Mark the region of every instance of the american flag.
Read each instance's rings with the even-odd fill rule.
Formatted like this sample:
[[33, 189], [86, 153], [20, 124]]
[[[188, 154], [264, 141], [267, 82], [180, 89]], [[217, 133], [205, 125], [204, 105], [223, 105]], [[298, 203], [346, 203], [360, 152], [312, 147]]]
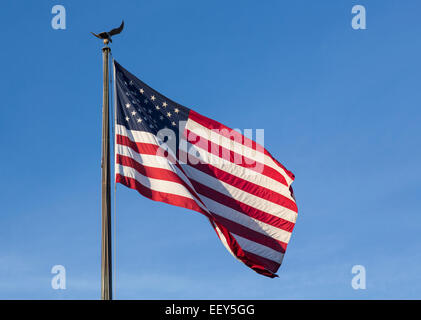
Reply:
[[116, 102], [115, 131], [115, 162], [116, 182], [136, 190], [147, 198], [200, 212], [207, 217], [224, 245], [232, 255], [257, 272], [269, 277], [276, 277], [276, 272], [281, 264], [297, 218], [297, 208], [291, 186], [295, 176], [275, 159], [271, 155], [261, 144], [255, 142], [244, 135], [175, 102], [156, 91], [127, 71], [114, 60]]

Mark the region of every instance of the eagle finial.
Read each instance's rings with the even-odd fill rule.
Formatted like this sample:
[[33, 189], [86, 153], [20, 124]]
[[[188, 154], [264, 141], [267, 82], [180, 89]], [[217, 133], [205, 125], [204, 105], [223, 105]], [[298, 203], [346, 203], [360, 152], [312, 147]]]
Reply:
[[124, 20], [123, 20], [120, 26], [111, 30], [108, 32], [102, 32], [98, 34], [91, 32], [93, 35], [100, 39], [103, 39], [105, 45], [109, 44], [107, 43], [112, 41], [111, 37], [118, 34], [123, 30], [124, 26]]

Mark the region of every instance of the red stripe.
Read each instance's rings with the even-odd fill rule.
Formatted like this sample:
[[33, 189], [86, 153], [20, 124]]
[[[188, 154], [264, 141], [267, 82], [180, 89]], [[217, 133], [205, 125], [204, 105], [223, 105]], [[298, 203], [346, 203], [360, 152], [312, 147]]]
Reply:
[[252, 140], [246, 137], [240, 133], [224, 125], [219, 122], [206, 117], [192, 110], [191, 110], [189, 114], [189, 118], [205, 127], [209, 129], [214, 129], [220, 131], [220, 134], [230, 139], [234, 138], [235, 141], [238, 141], [244, 145], [248, 146], [256, 150], [263, 151], [267, 155], [281, 168], [282, 168], [293, 181], [295, 177], [293, 173], [288, 170], [267, 151], [264, 147]]
[[184, 181], [174, 172], [166, 169], [146, 166], [129, 157], [123, 155], [117, 154], [116, 157], [116, 163], [125, 166], [130, 167], [134, 169], [141, 174], [149, 178], [164, 180], [179, 183], [184, 185]]
[[[146, 166], [141, 164], [135, 160], [129, 157], [117, 154], [116, 159], [116, 163], [129, 167], [134, 169], [141, 174], [150, 178], [159, 179], [173, 182], [178, 183], [182, 185], [194, 196], [203, 204], [199, 197], [194, 190], [179, 177], [175, 172], [165, 169]], [[246, 229], [259, 235], [264, 236], [263, 235], [229, 220], [227, 220], [225, 224], [230, 224], [233, 228], [237, 225], [240, 226], [236, 228], [237, 232], [233, 230], [233, 232], [248, 239]], [[275, 239], [272, 240], [276, 243], [271, 245], [266, 242], [259, 242], [261, 244], [269, 246], [275, 250], [278, 250], [279, 246], [279, 243], [286, 248], [286, 244]], [[221, 220], [226, 219], [221, 216], [219, 216]], [[208, 196], [210, 194], [206, 193], [204, 195]], [[291, 231], [292, 231], [293, 226], [292, 224]], [[285, 248], [283, 251], [280, 252], [285, 252]], [[260, 241], [258, 239], [256, 242]]]
[[204, 136], [199, 136], [187, 129], [185, 129], [184, 134], [188, 142], [195, 146], [204, 150], [218, 157], [226, 160], [231, 162], [236, 165], [252, 170], [260, 174], [262, 174], [275, 180], [287, 186], [288, 184], [283, 175], [276, 170], [262, 163], [246, 157], [213, 142], [208, 140]]
[[199, 159], [195, 158], [191, 155], [187, 155], [184, 151], [180, 151], [180, 157], [185, 157], [185, 159], [194, 160], [192, 161], [188, 161], [188, 165], [207, 174], [212, 177], [245, 191], [253, 195], [272, 202], [287, 208], [295, 212], [299, 212], [295, 203], [295, 202], [279, 193], [275, 192], [272, 190], [243, 179], [235, 175], [231, 174], [212, 165], [208, 164], [200, 163]]
[[186, 188], [190, 193], [193, 196], [205, 206], [196, 193], [178, 174], [168, 169], [146, 166], [138, 162], [132, 158], [118, 154], [116, 156], [116, 163], [129, 167], [134, 169], [141, 174], [149, 178], [164, 180], [174, 182], [179, 184]]
[[255, 219], [286, 231], [292, 232], [295, 224], [292, 222], [283, 219], [252, 207], [246, 204], [206, 186], [203, 184], [191, 178], [192, 184], [197, 193], [209, 198], [221, 204], [226, 206]]
[[[172, 155], [168, 154], [169, 153], [159, 146], [153, 144], [145, 143], [138, 143], [133, 141], [126, 136], [118, 135], [117, 138], [117, 144], [124, 146], [130, 147], [130, 148], [141, 156], [141, 154], [153, 155], [162, 157], [167, 158], [168, 162], [176, 166], [184, 175], [188, 180], [188, 177], [183, 169], [180, 164], [176, 161]], [[186, 184], [186, 186], [192, 194], [198, 198], [197, 200], [201, 202], [204, 205], [203, 203], [194, 191]], [[142, 166], [144, 165], [138, 164]]]
[[132, 141], [129, 137], [122, 135], [117, 135], [116, 143], [120, 145], [126, 146], [131, 148], [131, 149], [139, 154], [153, 155], [162, 157], [166, 158], [171, 164], [175, 164], [182, 170], [175, 158], [164, 149], [162, 147], [155, 144], [147, 143], [143, 143]]
[[[250, 254], [242, 249], [236, 240], [226, 228], [218, 222], [214, 220], [210, 220], [212, 225], [215, 229], [216, 225], [220, 230], [224, 237], [233, 254], [240, 260], [249, 267], [257, 273], [273, 278], [278, 276], [274, 273], [279, 269], [280, 264], [265, 258], [258, 256], [254, 254]], [[218, 237], [220, 237], [218, 233]]]
[[281, 264], [274, 261], [255, 254], [245, 250], [243, 250], [247, 258], [248, 259], [256, 264], [256, 267], [263, 266], [274, 273], [279, 269], [280, 265]]
[[202, 209], [201, 209], [193, 199], [182, 196], [169, 193], [159, 192], [146, 187], [136, 180], [137, 179], [127, 177], [120, 174], [116, 174], [116, 183], [120, 183], [124, 185], [129, 188], [136, 190], [141, 194], [146, 197], [152, 200], [162, 202], [196, 211], [208, 216], [208, 214]]
[[285, 253], [287, 244], [269, 236], [258, 232], [219, 215], [211, 211], [213, 217], [224, 226], [231, 232], [237, 235], [249, 240], [260, 244], [268, 247], [278, 252]]
[[[135, 190], [146, 197], [156, 201], [159, 201], [200, 212], [208, 217], [213, 225], [218, 225], [234, 255], [244, 263], [255, 271], [263, 275], [270, 277], [277, 277], [275, 273], [281, 265], [269, 259], [267, 259], [243, 250], [230, 232], [231, 231], [245, 238], [269, 247], [275, 250], [281, 248], [285, 251], [283, 248], [286, 244], [254, 231], [222, 217], [217, 215], [211, 217], [199, 207], [193, 199], [169, 193], [159, 192], [149, 189], [134, 179], [117, 174], [115, 181]], [[142, 170], [148, 176], [166, 180], [180, 182], [178, 176], [173, 172], [169, 170], [161, 169], [168, 172], [150, 172], [148, 168], [138, 163], [132, 158], [120, 155], [117, 155], [117, 162], [126, 165], [133, 167], [137, 166], [135, 170], [139, 169], [142, 175]], [[157, 155], [157, 152], [160, 147], [154, 144], [142, 143], [137, 143], [122, 135], [116, 135], [117, 143], [130, 147], [137, 153], [142, 154]], [[244, 207], [249, 207], [234, 200], [211, 189], [213, 196], [217, 195], [219, 198], [229, 198], [231, 202], [237, 204], [233, 209], [242, 212]], [[275, 225], [284, 220], [267, 214], [272, 219], [279, 220]], [[259, 216], [266, 213], [257, 211], [252, 214]], [[205, 186], [194, 181], [195, 184], [201, 185], [201, 189], [205, 189]], [[203, 194], [212, 198], [207, 191]], [[227, 177], [232, 177], [229, 173]]]
[[219, 228], [224, 235], [230, 248], [234, 255], [255, 271], [269, 277], [277, 277], [274, 273], [279, 267], [279, 265], [272, 261], [256, 255], [247, 253], [244, 252], [235, 239], [224, 226], [217, 222], [206, 214], [192, 199], [168, 193], [158, 192], [145, 187], [136, 180], [116, 173], [116, 182], [124, 185], [129, 188], [136, 190], [144, 196], [155, 201], [164, 202], [168, 204], [186, 208], [202, 213], [210, 219], [212, 225], [217, 224]]
[[[187, 155], [186, 152], [180, 150], [180, 157], [187, 160], [188, 164], [214, 177], [250, 193], [257, 196], [285, 207], [296, 212], [298, 211], [296, 203], [278, 193], [276, 193], [271, 190], [252, 183], [215, 167], [209, 164], [199, 164], [201, 163], [193, 164], [190, 160], [194, 157], [191, 155]], [[146, 143], [137, 143], [133, 141], [128, 137], [121, 135], [117, 135], [117, 143], [121, 145], [128, 146], [136, 152], [140, 154], [156, 155], [166, 157], [171, 163], [176, 164], [179, 169], [184, 173], [184, 171], [180, 165], [163, 149], [157, 145]]]
[[123, 135], [117, 134], [116, 137], [116, 143], [118, 144], [127, 146], [131, 148], [138, 153], [141, 154], [156, 155], [157, 151], [160, 147], [158, 145], [147, 143], [137, 143], [133, 141], [128, 137]]
[[[181, 184], [193, 195], [199, 198], [194, 190], [188, 185], [173, 171], [165, 169], [146, 166], [129, 157], [118, 154], [116, 156], [116, 163], [127, 167], [131, 167], [141, 174], [150, 178], [169, 181]], [[225, 218], [214, 213], [212, 214], [217, 216], [219, 221], [231, 231], [245, 238], [267, 246], [283, 253], [285, 252], [286, 244], [270, 237], [264, 235]]]

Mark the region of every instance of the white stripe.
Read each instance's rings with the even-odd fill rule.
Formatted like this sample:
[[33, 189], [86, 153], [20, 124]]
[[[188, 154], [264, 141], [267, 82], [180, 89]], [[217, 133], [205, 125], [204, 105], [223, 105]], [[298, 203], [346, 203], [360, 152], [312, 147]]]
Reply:
[[[185, 183], [194, 191], [194, 188], [191, 182], [179, 168], [173, 164], [167, 161], [166, 158], [151, 155], [141, 154], [137, 153], [129, 147], [123, 145], [117, 144], [116, 147], [116, 154], [129, 157], [142, 165], [160, 169], [165, 169], [173, 172]], [[195, 195], [191, 194], [189, 190], [183, 186], [188, 193], [195, 202], [204, 210], [208, 213], [208, 210], [199, 200]], [[131, 169], [141, 176], [151, 180], [153, 178], [146, 177], [137, 172], [134, 168], [128, 167], [124, 167]], [[116, 163], [116, 172], [119, 173], [117, 170], [118, 166], [124, 166]], [[162, 191], [160, 192], [172, 193], [170, 189], [169, 191]], [[165, 181], [167, 180], [153, 179], [159, 181]], [[138, 182], [142, 183], [141, 181]]]
[[219, 192], [258, 210], [263, 211], [267, 213], [291, 222], [295, 224], [297, 217], [297, 213], [283, 206], [274, 203], [265, 199], [256, 196], [231, 185], [215, 178], [197, 169], [187, 165], [183, 167], [186, 173], [190, 178], [211, 188]]
[[116, 125], [116, 134], [127, 136], [131, 140], [135, 142], [142, 143], [147, 143], [157, 145], [159, 146], [160, 144], [157, 138], [154, 134], [148, 132], [142, 131], [132, 130], [128, 130], [125, 126], [121, 125]]
[[117, 144], [116, 147], [116, 153], [120, 155], [128, 157], [145, 166], [156, 168], [169, 170], [173, 172], [179, 176], [190, 188], [194, 189], [192, 184], [188, 177], [173, 163], [169, 161], [164, 157], [146, 154], [140, 154], [128, 146]]
[[138, 162], [144, 165], [154, 167], [167, 169], [173, 171], [179, 170], [174, 163], [173, 163], [166, 158], [161, 156], [147, 154], [139, 153], [128, 146], [121, 144], [117, 143], [116, 148], [116, 152], [121, 155], [133, 158]]
[[277, 263], [281, 264], [284, 254], [274, 250], [268, 247], [255, 242], [251, 241], [233, 233], [232, 233], [234, 237], [242, 248], [244, 250], [248, 251], [257, 255], [273, 261]]
[[268, 224], [264, 222], [258, 220], [238, 211], [237, 211], [203, 195], [199, 195], [199, 196], [209, 210], [227, 219], [237, 223], [243, 226], [267, 236], [283, 242], [287, 244], [290, 241], [291, 233], [287, 231]]
[[214, 189], [219, 192], [235, 199], [256, 209], [286, 220], [295, 223], [297, 218], [297, 213], [289, 209], [275, 203], [259, 197], [235, 187], [192, 167], [187, 165], [183, 166], [188, 177], [176, 166], [168, 161], [165, 157], [138, 153], [129, 147], [124, 145], [117, 144], [117, 154], [129, 157], [141, 164], [151, 167], [170, 170], [176, 174], [190, 187], [194, 190], [194, 188], [189, 179], [189, 178], [201, 183]]
[[176, 156], [171, 149], [166, 147], [166, 144], [153, 134], [148, 132], [135, 130], [129, 130], [125, 127], [121, 125], [117, 125], [116, 128], [116, 134], [127, 137], [128, 138], [132, 141], [138, 143], [152, 144], [153, 145], [159, 146], [164, 149], [162, 150], [168, 151], [168, 152], [175, 160]]
[[[186, 141], [184, 138], [179, 148], [190, 150], [188, 151], [197, 157], [197, 153], [199, 153], [203, 163], [210, 164], [217, 168], [240, 178], [278, 193], [295, 202], [288, 187], [278, 181], [264, 175], [258, 174], [253, 170], [237, 165], [225, 159], [219, 157]], [[156, 136], [148, 132], [132, 130], [127, 130], [123, 125], [116, 125], [116, 133], [127, 137], [134, 142], [139, 143], [147, 143], [159, 146], [161, 145]], [[188, 162], [187, 159], [181, 159], [181, 164]], [[171, 155], [175, 157], [171, 150], [166, 149]], [[193, 156], [188, 159], [194, 161]], [[186, 146], [183, 148], [183, 143]]]
[[[275, 163], [272, 158], [267, 155], [263, 152], [259, 151], [259, 149], [254, 149], [250, 146], [245, 145], [237, 141], [228, 138], [222, 135], [218, 134], [216, 130], [214, 131], [209, 129], [193, 120], [189, 118], [185, 128], [196, 134], [203, 137], [208, 140], [229, 149], [234, 151], [237, 150], [242, 154], [248, 157], [247, 155], [254, 155], [252, 158], [272, 168], [282, 174], [287, 182], [288, 187], [293, 181], [288, 175], [285, 170]], [[260, 148], [264, 148], [261, 145]]]
[[[297, 214], [296, 212], [272, 202], [253, 195], [219, 180], [205, 173], [185, 164], [184, 169], [189, 178], [193, 179], [210, 187], [222, 193], [248, 205], [254, 208], [294, 223], [296, 222]], [[152, 155], [140, 154], [126, 146], [117, 144], [117, 153], [132, 158], [143, 165], [170, 170], [176, 173], [187, 184], [194, 190], [194, 188], [189, 180], [180, 169], [170, 162], [164, 157]], [[143, 137], [150, 141], [149, 134], [143, 135], [143, 133], [135, 131], [133, 135], [138, 135], [138, 138]], [[283, 195], [287, 197], [291, 194], [288, 189], [288, 194]]]
[[[219, 192], [231, 197], [238, 201], [242, 202], [258, 210], [260, 210], [291, 222], [295, 223], [297, 218], [297, 213], [289, 209], [275, 203], [259, 197], [235, 187], [188, 165], [182, 166], [188, 177], [194, 180], [212, 188]], [[193, 189], [194, 188], [190, 181], [178, 167], [170, 162], [164, 157], [138, 153], [129, 147], [124, 145], [117, 144], [117, 154], [118, 154], [132, 158], [139, 163], [151, 167], [170, 170], [174, 172], [187, 184]]]
[[262, 174], [258, 174], [252, 170], [238, 165], [217, 156], [184, 140], [185, 146], [193, 156], [187, 155], [190, 159], [181, 159], [185, 162], [191, 161], [192, 164], [195, 159], [199, 158], [197, 162], [209, 164], [219, 169], [229, 173], [237, 177], [273, 191], [282, 195], [294, 202], [295, 202], [288, 187], [280, 182]]
[[[221, 216], [233, 221], [253, 230], [283, 242], [288, 243], [291, 236], [290, 232], [281, 229], [270, 225], [248, 216], [202, 195], [198, 194], [200, 198], [206, 205], [206, 211], [210, 210]], [[172, 165], [158, 161], [154, 161], [155, 156], [140, 154], [134, 151], [130, 147], [119, 145], [117, 145], [117, 153], [121, 155], [129, 157], [146, 166], [165, 169], [172, 170]], [[181, 179], [185, 182], [194, 190], [194, 188], [191, 183], [178, 168], [174, 166]], [[159, 158], [166, 159], [161, 157]]]
[[134, 169], [130, 167], [124, 166], [116, 163], [116, 171], [117, 173], [129, 178], [133, 178], [144, 186], [154, 191], [173, 194], [185, 197], [194, 200], [194, 199], [190, 193], [182, 184], [170, 181], [158, 179], [150, 178], [143, 175], [138, 172]]
[[[288, 243], [291, 236], [290, 232], [275, 227], [248, 216], [204, 196], [199, 194], [201, 199], [206, 205], [205, 211], [210, 210], [225, 218], [240, 224], [250, 229], [283, 242]], [[194, 198], [184, 186], [178, 183], [145, 177], [132, 168], [116, 164], [116, 171], [125, 176], [133, 178], [146, 187], [152, 190], [159, 192], [171, 193], [193, 199], [199, 206], [203, 208], [202, 204]], [[121, 145], [117, 145], [117, 153], [133, 158], [138, 162], [152, 167], [163, 168], [174, 171], [171, 165], [166, 161], [162, 162], [157, 160], [157, 156], [140, 154], [134, 151], [129, 147]], [[245, 250], [272, 260], [278, 262], [282, 260], [283, 254], [269, 248], [235, 235], [235, 237], [239, 243]], [[159, 146], [160, 144], [155, 135], [147, 132], [132, 130], [127, 130], [124, 126], [116, 125], [116, 133], [122, 135], [126, 136], [131, 140], [135, 142], [154, 144]], [[277, 181], [263, 175], [259, 175], [259, 181], [249, 181], [251, 182], [273, 190], [281, 188], [285, 191], [285, 185], [278, 183]], [[224, 163], [219, 169], [223, 170], [229, 167], [229, 173], [238, 176], [238, 169], [247, 171], [251, 170], [246, 168], [238, 166], [226, 160], [222, 159]], [[196, 172], [195, 177], [201, 176], [203, 180], [205, 174], [208, 178], [218, 180], [189, 166], [184, 166]], [[225, 187], [230, 188], [232, 193], [244, 191], [219, 181], [219, 183], [223, 183]], [[213, 182], [212, 187], [220, 191], [223, 189], [217, 187], [217, 183]], [[217, 229], [223, 243], [226, 238]], [[279, 193], [293, 200], [289, 195], [289, 189], [287, 194]], [[240, 174], [241, 179], [248, 180], [244, 174]], [[182, 179], [183, 174], [176, 168], [178, 174]], [[194, 145], [188, 144], [192, 147], [198, 149]], [[209, 153], [201, 149], [201, 152]], [[183, 182], [188, 182], [184, 178]], [[268, 254], [265, 250], [270, 250]], [[260, 198], [256, 197], [260, 200], [265, 200]], [[250, 244], [256, 244], [251, 247]], [[238, 197], [244, 197], [244, 195]]]

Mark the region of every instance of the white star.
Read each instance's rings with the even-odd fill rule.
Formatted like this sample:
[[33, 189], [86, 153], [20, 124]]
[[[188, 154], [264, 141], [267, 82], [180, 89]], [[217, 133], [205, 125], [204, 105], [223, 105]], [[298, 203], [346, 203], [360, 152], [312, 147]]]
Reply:
[[128, 117], [125, 118], [127, 122], [128, 121], [131, 119]]
[[174, 112], [178, 114], [179, 110], [180, 109], [176, 108], [175, 107]]
[[148, 109], [148, 112], [151, 113], [152, 113], [152, 109]]
[[174, 126], [177, 124], [173, 121], [172, 124]]
[[171, 117], [171, 113], [169, 112], [167, 112], [167, 116], [170, 117]]
[[168, 105], [167, 104], [166, 102], [162, 102], [164, 103], [162, 104], [164, 108]]
[[131, 114], [134, 116], [136, 113], [136, 111], [132, 111]]
[[142, 119], [138, 118], [137, 121], [139, 123], [143, 122], [142, 121]]
[[152, 95], [151, 98], [152, 101], [156, 101], [154, 100], [156, 99], [154, 95]]
[[142, 88], [139, 90], [142, 95], [144, 92], [143, 88]]
[[132, 85], [133, 85], [133, 81], [131, 80], [129, 84]]
[[159, 110], [160, 108], [157, 104], [156, 106], [156, 110]]
[[161, 121], [162, 120], [165, 118], [162, 116], [159, 117]]
[[131, 104], [130, 103], [126, 103], [125, 107], [126, 105], [126, 108], [130, 108]]

